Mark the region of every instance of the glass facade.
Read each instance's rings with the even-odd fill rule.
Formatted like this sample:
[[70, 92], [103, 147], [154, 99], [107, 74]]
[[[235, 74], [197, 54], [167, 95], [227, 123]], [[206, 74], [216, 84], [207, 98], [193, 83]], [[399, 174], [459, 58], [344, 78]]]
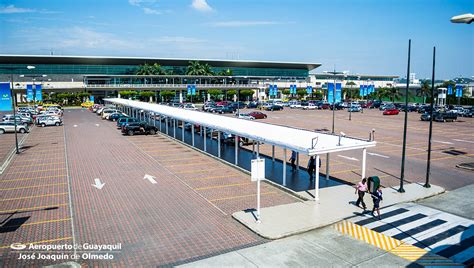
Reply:
[[[48, 75], [57, 74], [92, 75], [94, 74], [103, 75], [133, 75], [138, 69], [140, 65], [93, 65], [71, 64], [35, 64], [36, 69], [30, 70], [26, 69], [27, 64], [0, 64], [0, 69], [3, 67], [19, 67], [20, 69], [13, 71], [16, 74], [44, 74]], [[263, 68], [224, 67], [215, 67], [211, 69], [216, 72], [231, 70], [234, 76], [266, 76], [289, 77], [308, 77], [308, 70], [304, 69]], [[161, 66], [166, 70], [173, 70], [173, 73], [177, 75], [181, 75], [185, 74], [186, 66]], [[6, 70], [1, 70], [0, 72], [4, 74], [8, 74], [12, 71]]]

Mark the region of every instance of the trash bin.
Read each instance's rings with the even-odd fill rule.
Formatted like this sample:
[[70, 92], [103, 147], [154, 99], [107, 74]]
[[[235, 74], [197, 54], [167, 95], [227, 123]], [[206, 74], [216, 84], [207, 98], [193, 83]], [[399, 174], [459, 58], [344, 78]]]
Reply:
[[368, 178], [368, 188], [370, 193], [374, 193], [378, 188], [380, 184], [380, 178], [377, 176], [372, 176]]

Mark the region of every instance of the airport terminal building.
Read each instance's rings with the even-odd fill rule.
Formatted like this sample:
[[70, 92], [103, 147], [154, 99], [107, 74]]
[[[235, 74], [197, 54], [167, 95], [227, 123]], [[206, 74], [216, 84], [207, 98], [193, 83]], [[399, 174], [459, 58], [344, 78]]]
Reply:
[[[119, 91], [126, 90], [144, 90], [149, 91], [174, 90], [181, 100], [186, 93], [187, 85], [194, 85], [199, 93], [205, 95], [208, 89], [235, 90], [248, 89], [255, 90], [254, 98], [264, 100], [268, 98], [267, 93], [269, 85], [277, 85], [279, 90], [279, 98], [282, 90], [294, 85], [299, 89], [306, 89], [309, 85], [316, 89], [325, 87], [326, 83], [336, 80], [344, 85], [350, 81], [355, 82], [357, 88], [359, 84], [371, 83], [377, 86], [392, 86], [395, 76], [347, 75], [334, 77], [330, 75], [314, 72], [322, 65], [318, 63], [260, 61], [228, 60], [188, 59], [129, 57], [66, 56], [46, 55], [0, 55], [0, 81], [8, 82], [12, 73], [16, 92], [21, 95], [27, 84], [36, 83], [41, 83], [45, 92], [59, 92], [66, 91], [71, 92], [86, 91], [100, 98], [110, 96], [116, 96]], [[186, 74], [186, 70], [191, 61], [198, 61], [203, 64], [209, 64], [213, 73], [221, 73], [226, 70], [230, 75], [199, 76]], [[157, 63], [169, 74], [163, 75], [135, 75], [141, 65], [146, 64], [152, 65]], [[36, 66], [30, 70], [26, 66]]]

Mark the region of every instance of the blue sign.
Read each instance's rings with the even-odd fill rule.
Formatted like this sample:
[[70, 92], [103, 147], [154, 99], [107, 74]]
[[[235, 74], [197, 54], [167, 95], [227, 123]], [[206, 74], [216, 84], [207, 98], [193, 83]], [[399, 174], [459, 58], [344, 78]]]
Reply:
[[94, 102], [95, 99], [93, 95], [91, 95], [89, 99], [90, 99], [90, 102]]
[[193, 84], [191, 87], [191, 95], [196, 95], [196, 85]]
[[328, 83], [328, 101], [331, 105], [334, 101], [334, 84], [332, 83]]
[[278, 90], [278, 89], [277, 85], [275, 85], [273, 86], [274, 92], [274, 96], [277, 96]]
[[35, 85], [36, 93], [36, 101], [40, 101], [40, 103], [43, 99], [42, 98], [42, 85]]
[[12, 109], [12, 99], [10, 89], [10, 83], [0, 83], [0, 111], [11, 111]]
[[363, 88], [363, 95], [364, 97], [368, 95], [368, 85], [364, 85]]
[[448, 95], [452, 95], [453, 93], [452, 87], [450, 84], [448, 87]]
[[462, 97], [463, 93], [463, 87], [460, 85], [456, 85], [456, 97]]
[[29, 102], [33, 101], [34, 97], [33, 89], [32, 85], [28, 84], [30, 85], [27, 85], [27, 102]]
[[191, 95], [191, 85], [187, 85], [187, 95]]
[[335, 90], [336, 101], [335, 99], [336, 103], [337, 103], [341, 102], [342, 98], [342, 87], [341, 83], [336, 83], [336, 92]]
[[363, 94], [363, 85], [360, 85], [359, 97], [360, 95], [362, 98]]
[[307, 94], [312, 94], [313, 90], [312, 86], [309, 86], [305, 89], [307, 90]]

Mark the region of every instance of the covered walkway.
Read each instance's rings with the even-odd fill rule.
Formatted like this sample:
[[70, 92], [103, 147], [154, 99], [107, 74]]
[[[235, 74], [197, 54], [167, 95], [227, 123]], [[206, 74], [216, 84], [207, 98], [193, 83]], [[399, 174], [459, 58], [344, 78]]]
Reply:
[[[319, 163], [320, 155], [350, 150], [362, 150], [362, 172], [361, 177], [365, 177], [366, 157], [366, 149], [376, 145], [376, 141], [368, 141], [347, 137], [342, 134], [334, 135], [252, 121], [227, 117], [196, 111], [187, 110], [161, 105], [117, 98], [103, 100], [108, 104], [113, 104], [124, 112], [132, 116], [156, 125], [160, 131], [200, 149], [241, 167], [250, 170], [250, 160], [255, 157], [260, 159], [259, 150], [259, 145], [264, 143], [272, 146], [272, 155], [266, 165], [267, 176], [273, 174], [278, 170], [281, 176], [274, 176], [273, 180], [296, 191], [312, 189], [312, 185], [308, 185], [308, 179], [303, 179], [299, 176], [307, 172], [298, 172], [295, 179], [286, 164], [276, 161], [275, 156], [279, 147], [282, 154], [281, 159], [288, 159], [291, 151], [295, 151], [297, 155], [302, 154], [315, 157], [315, 163]], [[326, 164], [326, 180], [320, 180], [320, 174], [319, 165], [316, 165], [314, 176], [314, 199], [319, 201], [319, 191], [320, 185], [323, 181], [326, 186], [336, 185], [339, 183], [329, 180], [330, 172], [330, 163]], [[239, 143], [244, 140], [252, 144], [253, 152], [241, 149]], [[224, 144], [228, 139], [229, 134], [233, 135], [231, 144]], [[188, 126], [191, 132], [185, 131]]]

